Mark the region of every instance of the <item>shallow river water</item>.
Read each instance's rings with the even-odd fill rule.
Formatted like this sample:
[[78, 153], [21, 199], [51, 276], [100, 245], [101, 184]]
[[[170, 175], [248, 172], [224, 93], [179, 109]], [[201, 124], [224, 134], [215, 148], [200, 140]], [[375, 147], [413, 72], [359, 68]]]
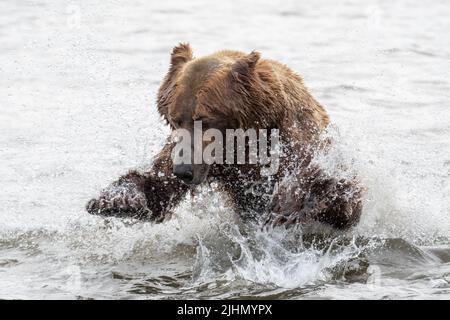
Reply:
[[[450, 35], [450, 4], [446, 1], [280, 1], [264, 2], [253, 0], [213, 2], [204, 0], [180, 1], [108, 1], [5, 0], [0, 2], [0, 206], [0, 298], [95, 298], [172, 299], [177, 298], [384, 299], [450, 299]], [[282, 61], [301, 74], [315, 97], [327, 108], [333, 123], [330, 133], [339, 144], [340, 156], [351, 161], [367, 188], [362, 220], [354, 230], [342, 235], [311, 235], [299, 230], [262, 231], [256, 226], [242, 224], [219, 194], [207, 189], [195, 201], [185, 200], [172, 219], [163, 225], [90, 216], [84, 210], [85, 202], [111, 181], [130, 168], [148, 166], [169, 132], [155, 110], [155, 92], [167, 69], [170, 49], [179, 41], [189, 41], [197, 57], [224, 48], [261, 51], [262, 56]], [[333, 158], [323, 159], [323, 165], [333, 170]]]

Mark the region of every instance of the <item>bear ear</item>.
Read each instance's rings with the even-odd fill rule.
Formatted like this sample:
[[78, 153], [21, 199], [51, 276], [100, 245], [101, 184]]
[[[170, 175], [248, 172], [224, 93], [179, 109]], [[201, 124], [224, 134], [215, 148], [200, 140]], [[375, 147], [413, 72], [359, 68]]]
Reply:
[[181, 66], [193, 59], [192, 49], [191, 48], [189, 44], [190, 43], [179, 43], [178, 45], [173, 48], [171, 55], [171, 70], [176, 69]]
[[171, 55], [170, 67], [168, 72], [163, 81], [158, 91], [157, 101], [157, 105], [159, 113], [167, 120], [168, 118], [168, 106], [171, 102], [171, 96], [173, 96], [173, 91], [174, 89], [173, 84], [179, 71], [180, 67], [189, 61], [193, 59], [191, 47], [188, 43], [181, 43], [173, 48]]
[[235, 62], [232, 67], [231, 74], [234, 79], [240, 82], [247, 80], [252, 78], [256, 65], [260, 58], [260, 53], [256, 51], [252, 51], [251, 53]]

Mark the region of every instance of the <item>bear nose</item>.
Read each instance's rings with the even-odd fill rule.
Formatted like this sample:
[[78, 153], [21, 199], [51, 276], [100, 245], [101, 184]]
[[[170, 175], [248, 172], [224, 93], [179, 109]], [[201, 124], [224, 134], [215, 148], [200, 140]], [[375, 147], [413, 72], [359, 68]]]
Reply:
[[179, 178], [183, 180], [185, 182], [189, 182], [193, 180], [193, 174], [192, 165], [180, 164], [182, 165], [175, 165], [173, 171], [174, 175]]

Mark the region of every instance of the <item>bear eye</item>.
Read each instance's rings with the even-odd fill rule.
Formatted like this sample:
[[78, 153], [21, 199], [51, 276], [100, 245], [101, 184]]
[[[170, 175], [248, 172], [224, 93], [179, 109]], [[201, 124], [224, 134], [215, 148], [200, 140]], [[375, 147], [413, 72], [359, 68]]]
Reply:
[[174, 126], [175, 127], [177, 128], [182, 126], [183, 122], [183, 120], [181, 119], [172, 119], [172, 122]]
[[198, 117], [200, 118], [197, 118], [193, 121], [201, 121], [203, 127], [209, 127], [209, 123], [208, 119], [203, 117]]

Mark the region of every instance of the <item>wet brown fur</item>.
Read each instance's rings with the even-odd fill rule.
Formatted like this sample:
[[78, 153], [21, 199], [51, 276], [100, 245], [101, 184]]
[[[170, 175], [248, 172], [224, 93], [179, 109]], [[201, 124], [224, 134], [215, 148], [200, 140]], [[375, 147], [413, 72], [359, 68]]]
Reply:
[[[228, 194], [235, 209], [244, 216], [264, 216], [267, 224], [287, 226], [313, 220], [319, 221], [340, 229], [348, 228], [358, 222], [361, 211], [361, 189], [357, 180], [347, 180], [330, 177], [319, 168], [311, 164], [311, 159], [319, 144], [317, 139], [329, 123], [329, 118], [323, 107], [311, 96], [298, 75], [279, 62], [261, 58], [258, 52], [247, 54], [236, 51], [224, 50], [202, 58], [194, 58], [190, 46], [186, 44], [180, 44], [173, 49], [170, 68], [159, 89], [157, 99], [158, 111], [174, 130], [182, 123], [190, 123], [194, 120], [204, 120], [210, 127], [222, 130], [229, 128], [279, 129], [284, 153], [278, 173], [270, 178], [262, 177], [258, 165], [213, 165], [207, 179], [218, 182], [222, 191]], [[146, 206], [131, 205], [115, 204], [104, 191], [99, 199], [93, 199], [88, 205], [88, 211], [95, 214], [112, 215], [122, 212], [142, 219], [162, 220], [180, 201], [190, 188], [173, 176], [171, 156], [172, 145], [169, 141], [157, 157], [150, 172], [143, 174], [132, 172], [120, 178], [115, 184], [134, 183], [146, 200]], [[281, 182], [287, 177], [292, 177], [287, 185]]]

